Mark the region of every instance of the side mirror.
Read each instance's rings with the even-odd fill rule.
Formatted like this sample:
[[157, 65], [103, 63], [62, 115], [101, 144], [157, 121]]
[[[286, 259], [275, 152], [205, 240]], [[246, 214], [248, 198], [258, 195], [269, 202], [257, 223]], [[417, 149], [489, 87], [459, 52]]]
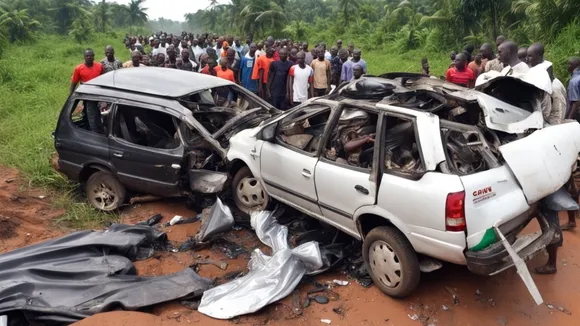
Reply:
[[261, 130], [260, 137], [259, 137], [261, 140], [270, 142], [275, 140], [276, 132], [278, 124], [279, 123], [274, 123], [267, 126]]

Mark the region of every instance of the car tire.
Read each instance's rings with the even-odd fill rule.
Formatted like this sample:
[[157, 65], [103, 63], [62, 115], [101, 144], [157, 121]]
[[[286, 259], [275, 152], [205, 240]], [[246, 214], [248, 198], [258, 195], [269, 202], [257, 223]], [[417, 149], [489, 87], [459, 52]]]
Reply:
[[420, 268], [417, 255], [411, 244], [400, 231], [395, 228], [386, 226], [381, 226], [370, 231], [366, 237], [363, 244], [363, 257], [368, 271], [373, 281], [383, 292], [389, 296], [397, 298], [403, 298], [411, 294], [416, 288], [420, 281]]
[[106, 212], [110, 212], [116, 210], [125, 202], [126, 194], [126, 189], [113, 175], [107, 172], [99, 171], [90, 176], [86, 184], [86, 191], [89, 203], [99, 210]]
[[249, 216], [252, 211], [259, 211], [267, 209], [270, 202], [270, 197], [266, 192], [261, 182], [256, 178], [254, 176], [248, 167], [242, 167], [235, 175], [232, 182], [232, 194], [234, 202], [239, 210], [244, 214]]

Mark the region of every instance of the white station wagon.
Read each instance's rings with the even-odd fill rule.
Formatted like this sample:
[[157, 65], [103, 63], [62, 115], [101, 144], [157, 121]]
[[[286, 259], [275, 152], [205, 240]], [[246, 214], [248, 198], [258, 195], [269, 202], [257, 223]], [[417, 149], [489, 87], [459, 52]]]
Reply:
[[[553, 241], [556, 230], [537, 212], [539, 201], [557, 191], [569, 180], [580, 151], [580, 123], [571, 122], [556, 126], [545, 126], [540, 106], [538, 89], [513, 77], [498, 78], [476, 92], [443, 81], [412, 74], [388, 74], [380, 77], [367, 76], [339, 87], [330, 95], [310, 100], [302, 105], [264, 122], [261, 126], [243, 131], [231, 138], [227, 157], [232, 165], [234, 199], [239, 209], [245, 212], [264, 209], [274, 199], [297, 209], [358, 239], [364, 240], [363, 257], [372, 278], [382, 291], [393, 297], [408, 296], [419, 284], [422, 256], [466, 266], [473, 272], [482, 275], [494, 275], [515, 265], [501, 239], [502, 234], [523, 260], [529, 259]], [[542, 231], [527, 236], [517, 236], [532, 219], [538, 219]]]

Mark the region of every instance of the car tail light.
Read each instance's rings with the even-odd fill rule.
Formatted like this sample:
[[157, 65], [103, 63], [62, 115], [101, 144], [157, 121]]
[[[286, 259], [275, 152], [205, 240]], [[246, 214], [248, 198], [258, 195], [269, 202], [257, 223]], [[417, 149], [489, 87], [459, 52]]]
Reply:
[[446, 227], [446, 231], [466, 231], [465, 208], [465, 192], [458, 192], [456, 193], [451, 193], [447, 196], [445, 213], [446, 219], [445, 223]]

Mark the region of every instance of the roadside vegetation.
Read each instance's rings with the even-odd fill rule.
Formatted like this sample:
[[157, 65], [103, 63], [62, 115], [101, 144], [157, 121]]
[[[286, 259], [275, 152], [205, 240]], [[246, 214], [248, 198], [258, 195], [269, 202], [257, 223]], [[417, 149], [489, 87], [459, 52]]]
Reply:
[[432, 75], [443, 76], [450, 63], [449, 51], [462, 49], [469, 42], [477, 47], [484, 42], [491, 42], [500, 33], [524, 46], [538, 40], [547, 44], [547, 58], [554, 62], [556, 75], [563, 81], [568, 81], [565, 63], [570, 56], [579, 55], [580, 43], [580, 0], [341, 0], [232, 0], [224, 6], [212, 0], [209, 7], [194, 13], [184, 13], [184, 23], [164, 19], [148, 20], [145, 0], [133, 0], [125, 6], [103, 0], [92, 2], [88, 0], [0, 0], [0, 164], [17, 168], [25, 175], [31, 186], [48, 188], [55, 191], [57, 205], [67, 210], [61, 221], [76, 227], [93, 227], [118, 218], [114, 215], [96, 213], [77, 193], [75, 186], [53, 170], [49, 161], [55, 153], [51, 133], [55, 128], [58, 115], [68, 95], [68, 88], [73, 68], [82, 61], [83, 50], [88, 47], [95, 49], [97, 61], [103, 57], [103, 47], [110, 44], [115, 47], [117, 57], [123, 61], [129, 60], [129, 52], [121, 42], [125, 34], [146, 35], [159, 30], [176, 33], [186, 30], [194, 33], [209, 32], [242, 36], [248, 35], [256, 39], [272, 36], [314, 42], [325, 41], [331, 46], [339, 38], [347, 45], [350, 41], [363, 50], [363, 58], [367, 61], [370, 74], [398, 71], [420, 72], [422, 56], [429, 59]]

